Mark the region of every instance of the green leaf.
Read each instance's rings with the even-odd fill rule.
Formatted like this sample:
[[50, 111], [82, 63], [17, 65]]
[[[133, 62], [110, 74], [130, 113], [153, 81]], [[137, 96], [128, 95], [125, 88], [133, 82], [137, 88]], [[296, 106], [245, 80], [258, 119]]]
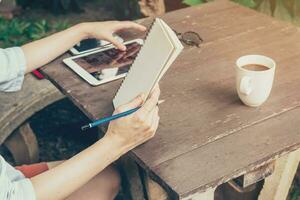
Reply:
[[191, 6], [197, 5], [207, 2], [204, 0], [184, 0], [183, 3], [188, 5]]
[[19, 46], [24, 44], [30, 41], [42, 38], [54, 32], [62, 30], [68, 27], [69, 23], [66, 21], [62, 21], [54, 22], [56, 23], [50, 25], [48, 21], [44, 20], [34, 20], [36, 21], [28, 20], [24, 19], [14, 18], [10, 20], [0, 17], [0, 47], [3, 48], [14, 46]]
[[236, 2], [244, 6], [251, 8], [255, 8], [256, 6], [256, 2], [253, 0], [233, 0]]

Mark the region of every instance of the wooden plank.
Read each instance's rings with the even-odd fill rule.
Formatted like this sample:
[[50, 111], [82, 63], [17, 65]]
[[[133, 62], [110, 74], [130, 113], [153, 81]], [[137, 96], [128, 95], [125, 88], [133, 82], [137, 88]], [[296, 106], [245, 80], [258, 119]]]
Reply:
[[268, 177], [265, 181], [263, 188], [259, 196], [259, 200], [282, 200], [287, 198], [290, 187], [291, 186], [300, 161], [300, 150], [296, 150], [298, 151], [292, 152], [276, 160], [275, 165], [275, 170], [272, 176]]
[[214, 200], [215, 198], [215, 189], [217, 188], [210, 188], [206, 190], [207, 191], [195, 193], [184, 198], [181, 199], [184, 200]]
[[270, 163], [265, 165], [255, 170], [249, 172], [243, 176], [243, 182], [242, 187], [245, 188], [254, 184], [260, 181], [265, 179], [267, 177], [271, 175], [274, 171], [274, 162], [272, 162]]
[[300, 113], [300, 107], [286, 113], [267, 120], [244, 129], [234, 134], [206, 145], [193, 151], [189, 152], [184, 155], [165, 162], [153, 168], [149, 169], [149, 172], [154, 178], [164, 182], [164, 186], [166, 190], [179, 192], [177, 198], [181, 197], [185, 197], [198, 192], [221, 184], [229, 180], [254, 170], [274, 160], [283, 155], [300, 148], [300, 118], [298, 117]]
[[274, 170], [274, 163], [276, 162], [270, 162], [272, 163], [268, 163], [263, 166], [260, 167], [241, 176], [231, 180], [226, 183], [231, 186], [236, 192], [241, 193], [241, 194], [247, 192], [252, 191], [259, 185], [256, 185], [256, 184], [272, 174]]

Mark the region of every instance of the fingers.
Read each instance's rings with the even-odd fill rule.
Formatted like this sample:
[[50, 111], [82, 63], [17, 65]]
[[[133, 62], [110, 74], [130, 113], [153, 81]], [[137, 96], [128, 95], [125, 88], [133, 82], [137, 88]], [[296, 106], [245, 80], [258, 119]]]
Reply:
[[146, 101], [142, 108], [138, 111], [141, 115], [144, 115], [152, 111], [157, 105], [159, 98], [160, 94], [160, 90], [159, 87], [156, 87], [151, 94], [150, 98]]
[[[145, 103], [142, 108], [137, 111], [137, 115], [141, 116], [145, 116], [152, 112], [155, 107], [157, 107], [158, 99], [159, 101], [160, 91], [158, 84], [153, 90], [150, 96], [150, 97]], [[145, 99], [144, 95], [140, 95], [138, 96], [127, 104], [121, 106], [117, 108], [115, 113], [118, 113], [130, 110], [131, 109], [136, 108], [142, 105], [143, 104]]]
[[117, 48], [123, 51], [124, 51], [126, 50], [126, 46], [121, 42], [116, 39], [113, 35], [109, 35], [104, 39], [111, 43]]
[[157, 106], [155, 106], [149, 113], [146, 118], [146, 123], [150, 125], [152, 124], [154, 120], [158, 117], [159, 107]]
[[157, 130], [159, 125], [160, 117], [159, 116], [155, 118], [152, 122], [152, 123], [151, 127], [154, 132], [153, 135], [154, 135]]
[[146, 122], [150, 125], [150, 129], [151, 137], [153, 137], [154, 136], [157, 129], [159, 125], [159, 122], [160, 118], [158, 114], [159, 110], [158, 106], [156, 106], [151, 113], [148, 119], [149, 120], [151, 121]]
[[143, 95], [140, 95], [138, 96], [127, 104], [121, 106], [116, 109], [116, 113], [118, 113], [130, 110], [131, 109], [137, 108], [137, 107], [142, 105], [144, 101]]
[[159, 84], [157, 82], [156, 84], [153, 89], [152, 88], [151, 94], [151, 96], [153, 92], [157, 90], [160, 90]]
[[146, 27], [141, 25], [134, 22], [128, 21], [121, 21], [117, 23], [117, 26], [116, 26], [114, 31], [119, 31], [125, 29], [134, 29], [140, 31], [146, 31], [147, 29]]

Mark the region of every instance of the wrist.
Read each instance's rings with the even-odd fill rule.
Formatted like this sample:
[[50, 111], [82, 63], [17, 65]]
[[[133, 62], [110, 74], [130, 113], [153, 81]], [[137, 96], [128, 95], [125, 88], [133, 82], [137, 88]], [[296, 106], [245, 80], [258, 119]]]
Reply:
[[121, 155], [125, 154], [126, 153], [132, 149], [128, 143], [128, 142], [125, 141], [124, 138], [121, 137], [116, 134], [112, 134], [108, 132], [107, 132], [103, 139], [104, 140], [108, 142], [114, 150], [115, 150]]
[[81, 38], [80, 40], [86, 39], [90, 38], [91, 33], [90, 29], [90, 25], [87, 23], [81, 23], [76, 25], [72, 28], [76, 29], [76, 32], [80, 34], [80, 38]]

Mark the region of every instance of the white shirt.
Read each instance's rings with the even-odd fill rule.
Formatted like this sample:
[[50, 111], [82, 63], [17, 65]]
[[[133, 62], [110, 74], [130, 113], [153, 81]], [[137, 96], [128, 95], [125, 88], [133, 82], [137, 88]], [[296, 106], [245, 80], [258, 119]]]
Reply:
[[20, 90], [23, 82], [25, 72], [26, 62], [24, 54], [21, 48], [19, 47], [12, 47], [14, 48], [0, 49], [0, 91], [11, 92]]
[[[24, 78], [26, 64], [26, 60], [23, 52], [20, 47], [12, 47], [14, 48], [0, 49], [0, 91], [9, 92], [13, 92], [17, 91], [21, 89]], [[22, 173], [14, 168], [5, 161], [1, 155], [0, 158], [0, 200], [35, 200], [36, 198], [34, 189], [30, 179], [24, 177]]]

